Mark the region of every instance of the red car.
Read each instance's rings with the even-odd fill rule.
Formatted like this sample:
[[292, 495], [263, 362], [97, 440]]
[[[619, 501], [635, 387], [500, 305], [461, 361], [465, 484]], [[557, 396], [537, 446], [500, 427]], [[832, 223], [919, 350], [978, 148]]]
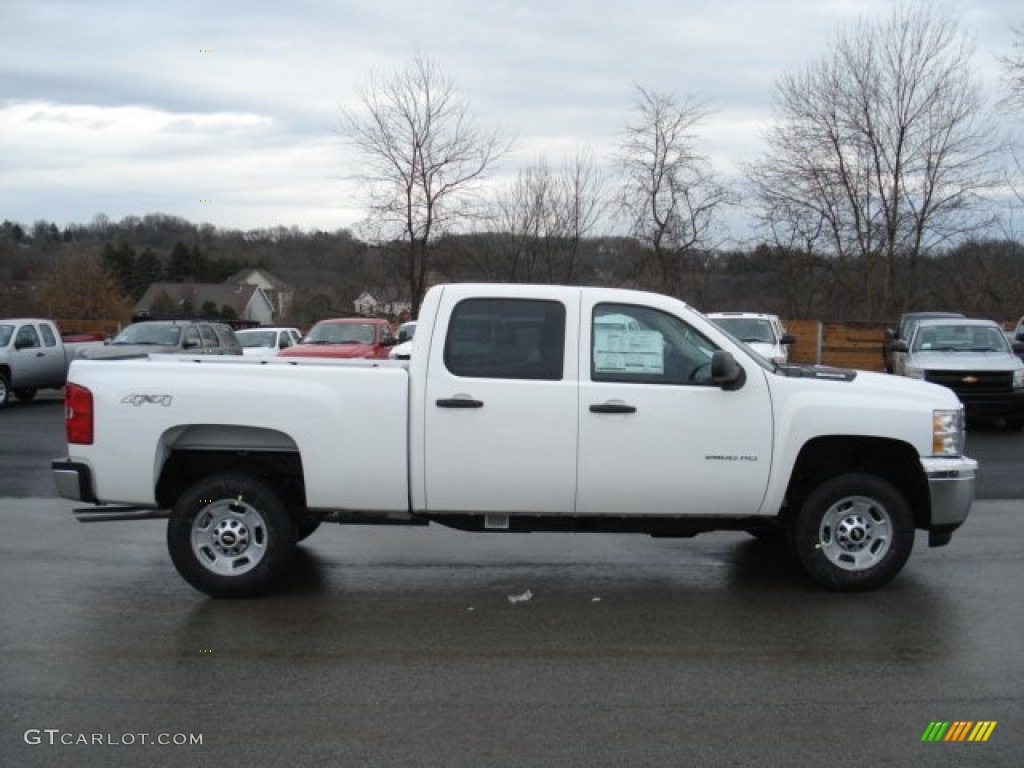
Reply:
[[357, 358], [386, 359], [389, 350], [396, 342], [390, 323], [381, 318], [344, 318], [323, 320], [314, 325], [310, 331], [297, 345], [281, 350], [279, 357], [296, 357]]

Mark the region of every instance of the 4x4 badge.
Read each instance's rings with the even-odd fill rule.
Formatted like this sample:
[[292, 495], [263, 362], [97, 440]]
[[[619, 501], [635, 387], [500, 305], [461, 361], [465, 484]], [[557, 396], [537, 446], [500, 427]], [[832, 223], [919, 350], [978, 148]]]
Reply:
[[146, 404], [153, 404], [165, 407], [169, 407], [173, 400], [173, 396], [168, 394], [151, 395], [141, 394], [132, 394], [124, 397], [120, 402], [123, 404], [129, 404], [137, 407]]

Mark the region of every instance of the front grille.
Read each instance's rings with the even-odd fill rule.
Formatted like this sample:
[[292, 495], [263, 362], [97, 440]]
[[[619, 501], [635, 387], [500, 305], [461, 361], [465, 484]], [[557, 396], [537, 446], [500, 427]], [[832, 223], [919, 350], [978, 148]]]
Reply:
[[1013, 390], [1012, 381], [1014, 373], [1003, 371], [927, 371], [926, 380], [952, 389], [962, 401], [967, 401], [974, 397], [1004, 394], [1011, 394]]

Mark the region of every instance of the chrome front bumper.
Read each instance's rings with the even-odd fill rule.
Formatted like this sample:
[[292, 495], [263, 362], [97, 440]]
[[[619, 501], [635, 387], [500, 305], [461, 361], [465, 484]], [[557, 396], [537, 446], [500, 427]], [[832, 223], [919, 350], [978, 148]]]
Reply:
[[929, 542], [933, 547], [947, 543], [953, 531], [965, 521], [975, 497], [978, 463], [974, 460], [966, 457], [950, 458], [929, 458], [921, 459], [929, 488], [931, 512], [929, 530], [932, 535]]

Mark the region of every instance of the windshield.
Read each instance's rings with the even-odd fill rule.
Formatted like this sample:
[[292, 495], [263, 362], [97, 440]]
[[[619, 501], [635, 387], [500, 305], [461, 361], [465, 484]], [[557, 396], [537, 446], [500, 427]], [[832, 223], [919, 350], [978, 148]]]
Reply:
[[976, 352], [1008, 352], [1009, 348], [1004, 333], [998, 327], [971, 325], [951, 324], [949, 325], [931, 325], [918, 328], [913, 341], [913, 351]]
[[736, 338], [747, 344], [754, 343], [775, 344], [776, 340], [774, 331], [771, 324], [768, 320], [757, 318], [709, 318], [715, 324], [728, 332]]
[[400, 342], [411, 341], [414, 337], [417, 323], [414, 320], [403, 324], [399, 327], [398, 334], [398, 339]]
[[13, 335], [14, 329], [14, 325], [3, 324], [5, 325], [0, 325], [0, 348], [5, 347], [8, 345]]
[[275, 347], [277, 342], [277, 332], [273, 331], [241, 331], [236, 333], [238, 340], [243, 348], [258, 348], [262, 347], [271, 348]]
[[315, 326], [304, 340], [304, 343], [319, 344], [373, 344], [375, 336], [375, 325], [368, 323], [323, 323]]
[[113, 340], [112, 345], [141, 345], [178, 346], [181, 336], [181, 327], [172, 325], [165, 325], [150, 323], [141, 323], [128, 326]]

